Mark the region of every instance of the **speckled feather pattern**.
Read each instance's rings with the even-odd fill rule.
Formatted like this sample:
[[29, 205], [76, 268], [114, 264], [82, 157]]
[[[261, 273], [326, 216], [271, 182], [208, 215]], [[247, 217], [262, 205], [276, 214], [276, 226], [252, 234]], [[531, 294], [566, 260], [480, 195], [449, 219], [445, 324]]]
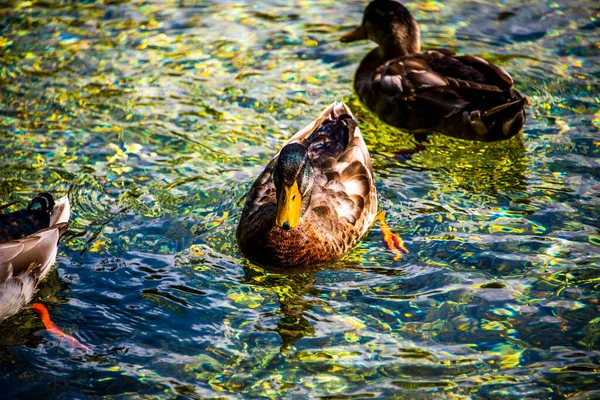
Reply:
[[286, 267], [317, 264], [337, 258], [349, 251], [372, 224], [377, 208], [377, 201], [369, 153], [349, 109], [343, 104], [333, 104], [304, 133], [295, 135], [288, 143], [299, 142], [307, 147], [310, 161], [315, 171], [315, 181], [310, 205], [297, 228], [287, 231], [275, 226], [276, 208], [276, 191], [272, 176], [277, 160], [277, 155], [256, 180], [248, 194], [237, 232], [238, 243], [242, 251], [249, 259], [262, 264]]
[[32, 264], [26, 272], [16, 276], [10, 276], [6, 279], [0, 281], [0, 322], [15, 314], [31, 300], [35, 292], [42, 275], [45, 275], [42, 264]]

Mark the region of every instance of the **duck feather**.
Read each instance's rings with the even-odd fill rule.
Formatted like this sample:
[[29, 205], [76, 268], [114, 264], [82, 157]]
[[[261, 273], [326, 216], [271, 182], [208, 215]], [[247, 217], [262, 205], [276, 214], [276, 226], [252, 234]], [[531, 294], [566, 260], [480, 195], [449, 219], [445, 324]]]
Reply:
[[238, 243], [243, 253], [254, 262], [275, 266], [288, 267], [322, 263], [339, 257], [347, 252], [369, 228], [376, 214], [377, 204], [371, 162], [368, 150], [350, 110], [344, 103], [333, 103], [322, 112], [320, 116], [294, 135], [286, 144], [298, 143], [308, 149], [308, 156], [314, 171], [314, 182], [310, 204], [296, 229], [282, 230], [274, 224], [277, 206], [276, 191], [273, 176], [279, 154], [278, 152], [256, 180], [248, 194], [237, 230]]

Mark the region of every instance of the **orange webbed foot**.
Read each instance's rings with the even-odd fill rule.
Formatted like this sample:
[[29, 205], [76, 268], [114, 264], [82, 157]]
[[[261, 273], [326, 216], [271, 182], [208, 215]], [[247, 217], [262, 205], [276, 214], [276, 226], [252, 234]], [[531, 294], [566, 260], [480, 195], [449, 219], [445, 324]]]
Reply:
[[398, 236], [392, 232], [388, 225], [385, 221], [385, 212], [381, 212], [375, 219], [375, 221], [379, 221], [383, 239], [386, 245], [394, 254], [394, 260], [402, 259], [402, 254], [403, 252], [407, 254], [409, 253], [408, 249], [405, 246], [402, 239]]
[[52, 334], [56, 336], [61, 340], [64, 340], [78, 348], [91, 352], [91, 349], [78, 341], [78, 340], [62, 331], [51, 321], [47, 308], [43, 304], [39, 303], [32, 304], [32, 310], [37, 313], [40, 318], [44, 324], [47, 331]]

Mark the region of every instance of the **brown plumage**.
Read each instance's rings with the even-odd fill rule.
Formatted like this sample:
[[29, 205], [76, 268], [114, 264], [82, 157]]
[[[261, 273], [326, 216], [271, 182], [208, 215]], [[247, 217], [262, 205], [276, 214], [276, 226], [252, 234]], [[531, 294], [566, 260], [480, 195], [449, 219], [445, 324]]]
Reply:
[[59, 238], [66, 230], [70, 214], [70, 205], [67, 197], [62, 198], [55, 203], [52, 197], [46, 193], [42, 193], [32, 200], [27, 208], [10, 213], [0, 215], [0, 322], [16, 313], [31, 300], [39, 282], [44, 278], [54, 263], [57, 252], [57, 246]]
[[[377, 201], [369, 152], [349, 109], [344, 103], [333, 103], [322, 112], [321, 116], [291, 138], [255, 181], [247, 197], [237, 230], [237, 238], [241, 251], [252, 261], [269, 266], [288, 267], [317, 264], [337, 258], [350, 250], [367, 230], [373, 221], [377, 210]], [[296, 181], [302, 200], [302, 212], [298, 226], [286, 229], [286, 221], [279, 227], [276, 221], [281, 200], [277, 185], [292, 185]]]
[[417, 24], [408, 11], [400, 2], [392, 0], [376, 0], [368, 4], [361, 27], [341, 37], [343, 42], [370, 39], [380, 46], [372, 51], [362, 60], [355, 77], [355, 89], [362, 102], [385, 122], [396, 127], [409, 130], [415, 133], [426, 130], [436, 131], [449, 136], [470, 140], [493, 141], [507, 139], [519, 133], [525, 121], [524, 107], [528, 101], [513, 88], [513, 81], [509, 74], [501, 68], [475, 56], [460, 56], [448, 49], [436, 49], [420, 53], [420, 32]]

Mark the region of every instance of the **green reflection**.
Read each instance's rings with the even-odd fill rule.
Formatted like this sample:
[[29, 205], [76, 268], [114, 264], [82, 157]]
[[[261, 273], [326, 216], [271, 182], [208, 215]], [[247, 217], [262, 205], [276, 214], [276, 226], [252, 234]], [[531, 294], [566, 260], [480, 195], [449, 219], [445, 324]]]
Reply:
[[318, 297], [319, 291], [314, 287], [315, 281], [314, 274], [325, 267], [316, 267], [296, 269], [280, 270], [271, 267], [264, 269], [248, 263], [244, 268], [244, 276], [242, 283], [250, 285], [255, 285], [269, 289], [276, 294], [279, 305], [280, 318], [277, 323], [276, 333], [281, 337], [281, 351], [286, 352], [301, 338], [311, 336], [315, 333], [315, 329], [306, 317], [305, 314], [313, 308], [306, 296]]
[[[598, 255], [599, 126], [598, 9], [594, 0], [554, 2], [427, 1], [406, 3], [420, 23], [426, 48], [441, 46], [484, 57], [508, 70], [518, 90], [532, 99], [524, 132], [508, 141], [489, 144], [465, 142], [432, 134], [410, 160], [400, 154], [415, 147], [414, 137], [385, 125], [360, 105], [351, 87], [357, 64], [372, 45], [345, 46], [337, 42], [340, 34], [360, 20], [365, 4], [348, 1], [159, 1], [6, 1], [0, 3], [0, 204], [27, 200], [41, 190], [71, 197], [73, 222], [59, 249], [57, 273], [71, 288], [47, 282], [39, 298], [49, 300], [64, 329], [75, 329], [99, 355], [83, 359], [53, 344], [33, 314], [23, 313], [1, 330], [0, 379], [8, 397], [68, 396], [79, 390], [87, 395], [161, 397], [416, 397], [513, 398], [594, 397], [599, 384]], [[396, 262], [382, 244], [378, 228], [373, 229], [347, 257], [326, 268], [306, 271], [268, 271], [244, 263], [233, 238], [246, 190], [283, 142], [334, 100], [344, 100], [355, 114], [372, 155], [380, 203], [392, 230], [403, 238], [411, 253]], [[199, 246], [207, 256], [196, 262], [185, 259], [190, 246]], [[182, 262], [163, 265], [170, 256]]]

